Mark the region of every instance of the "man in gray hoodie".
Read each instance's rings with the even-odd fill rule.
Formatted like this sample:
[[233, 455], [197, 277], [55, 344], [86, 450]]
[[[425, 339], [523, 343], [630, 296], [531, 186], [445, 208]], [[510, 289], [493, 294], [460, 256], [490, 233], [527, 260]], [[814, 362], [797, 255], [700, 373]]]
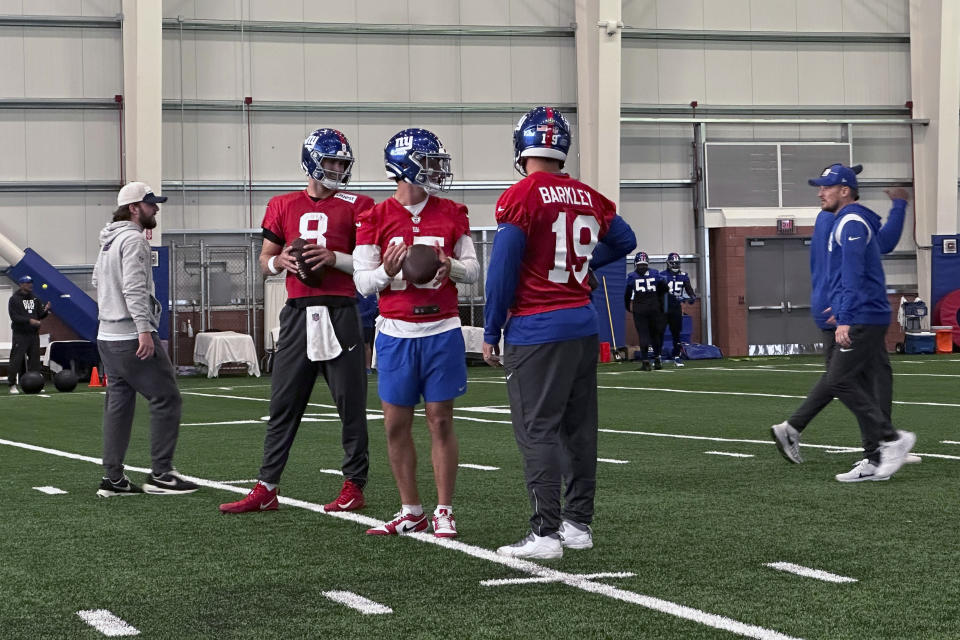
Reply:
[[[178, 435], [182, 403], [173, 366], [158, 337], [161, 305], [154, 295], [150, 246], [142, 232], [157, 227], [158, 204], [168, 199], [154, 195], [150, 187], [141, 182], [130, 182], [120, 190], [112, 221], [100, 233], [100, 251], [93, 271], [93, 283], [97, 290], [99, 310], [98, 350], [108, 381], [105, 404], [103, 432], [104, 438], [103, 463], [106, 471], [97, 494], [106, 497], [143, 493], [170, 494], [192, 493], [199, 487], [182, 476], [171, 466]], [[123, 461], [130, 441], [137, 392], [149, 401], [151, 420], [151, 446], [152, 472], [144, 482], [142, 489], [130, 481], [124, 473]]]

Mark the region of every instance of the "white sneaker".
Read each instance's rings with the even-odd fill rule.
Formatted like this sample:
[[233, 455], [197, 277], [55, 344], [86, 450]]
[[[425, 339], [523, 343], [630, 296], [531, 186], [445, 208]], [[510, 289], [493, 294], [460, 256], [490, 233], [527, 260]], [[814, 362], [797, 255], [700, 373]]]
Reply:
[[777, 447], [785, 459], [796, 464], [802, 463], [802, 458], [799, 450], [800, 432], [786, 421], [771, 427], [771, 433]]
[[836, 481], [847, 483], [869, 481], [881, 481], [888, 480], [889, 476], [884, 477], [878, 476], [876, 472], [878, 467], [865, 458], [856, 463], [851, 470], [845, 473], [835, 475]]
[[442, 538], [452, 538], [457, 536], [457, 531], [454, 517], [452, 511], [445, 509], [437, 509], [433, 515], [432, 522], [435, 537]]
[[19, 394], [19, 391], [15, 385], [11, 385], [9, 389], [9, 393], [12, 394]]
[[879, 448], [880, 456], [880, 462], [877, 467], [876, 474], [884, 478], [888, 478], [898, 471], [905, 461], [906, 456], [909, 454], [916, 441], [916, 434], [912, 432], [901, 430], [896, 431], [899, 436], [898, 440], [881, 443]]
[[562, 547], [573, 549], [588, 549], [593, 548], [592, 531], [589, 526], [576, 524], [564, 519], [558, 532]]
[[677, 356], [679, 357], [674, 358], [674, 363], [677, 368], [682, 368], [685, 366], [683, 362], [682, 361], [681, 357]]
[[538, 559], [560, 559], [564, 553], [559, 536], [537, 536], [531, 532], [517, 543], [500, 547], [495, 551], [499, 555], [517, 558]]

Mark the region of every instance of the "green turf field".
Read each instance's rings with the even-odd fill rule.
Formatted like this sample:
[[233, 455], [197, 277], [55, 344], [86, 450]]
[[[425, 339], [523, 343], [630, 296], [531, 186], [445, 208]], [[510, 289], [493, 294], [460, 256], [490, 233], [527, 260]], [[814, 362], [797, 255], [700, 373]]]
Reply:
[[[390, 538], [364, 536], [364, 529], [398, 511], [399, 501], [389, 469], [375, 388], [370, 389], [371, 473], [364, 511], [326, 516], [318, 507], [337, 495], [342, 478], [329, 472], [340, 467], [339, 425], [321, 382], [294, 447], [280, 490], [287, 502], [276, 512], [224, 516], [216, 507], [247, 492], [259, 467], [270, 380], [241, 377], [183, 379], [184, 413], [176, 466], [207, 485], [193, 495], [98, 499], [102, 395], [95, 389], [47, 396], [0, 396], [0, 540], [0, 638], [102, 638], [76, 612], [106, 609], [148, 638], [729, 638], [960, 638], [958, 554], [960, 451], [960, 358], [953, 356], [896, 356], [894, 423], [917, 432], [922, 464], [907, 465], [889, 481], [844, 485], [832, 478], [856, 462], [859, 434], [851, 414], [835, 401], [804, 434], [804, 465], [789, 465], [769, 440], [769, 426], [786, 418], [819, 374], [818, 357], [709, 361], [647, 374], [628, 364], [601, 365], [599, 467], [594, 550], [568, 552], [558, 561], [534, 563], [500, 559], [491, 551], [526, 534], [529, 514], [501, 376], [489, 367], [470, 368], [470, 387], [456, 409], [461, 462], [498, 469], [460, 468], [455, 506], [460, 538], [442, 543], [430, 535]], [[139, 483], [149, 462], [146, 404], [140, 404], [127, 461], [131, 478]], [[432, 510], [435, 500], [426, 429], [421, 416], [416, 423], [424, 507]], [[353, 592], [393, 611], [367, 615], [325, 597], [329, 591]], [[857, 580], [838, 584], [768, 568], [767, 563], [786, 562]], [[66, 494], [46, 495], [37, 486], [55, 486]]]

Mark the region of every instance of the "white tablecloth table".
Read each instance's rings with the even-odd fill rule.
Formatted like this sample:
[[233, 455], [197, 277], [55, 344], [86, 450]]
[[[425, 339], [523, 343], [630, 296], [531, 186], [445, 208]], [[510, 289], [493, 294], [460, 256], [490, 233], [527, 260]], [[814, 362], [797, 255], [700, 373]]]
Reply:
[[195, 334], [194, 359], [195, 363], [206, 366], [209, 378], [217, 377], [221, 366], [226, 363], [246, 363], [248, 370], [248, 375], [261, 376], [254, 342], [251, 336], [231, 331], [224, 332], [206, 332]]

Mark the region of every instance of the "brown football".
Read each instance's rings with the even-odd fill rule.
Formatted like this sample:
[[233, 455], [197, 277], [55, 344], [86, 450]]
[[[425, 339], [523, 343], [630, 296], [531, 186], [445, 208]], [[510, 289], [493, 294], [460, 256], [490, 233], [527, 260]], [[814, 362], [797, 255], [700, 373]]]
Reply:
[[402, 267], [403, 279], [415, 284], [425, 284], [433, 280], [441, 264], [436, 250], [431, 246], [420, 244], [414, 244], [408, 248]]
[[297, 237], [291, 244], [291, 253], [295, 259], [297, 267], [297, 278], [306, 285], [312, 287], [320, 287], [324, 276], [325, 267], [321, 267], [314, 269], [304, 261], [302, 254], [304, 247], [308, 244], [305, 239]]

